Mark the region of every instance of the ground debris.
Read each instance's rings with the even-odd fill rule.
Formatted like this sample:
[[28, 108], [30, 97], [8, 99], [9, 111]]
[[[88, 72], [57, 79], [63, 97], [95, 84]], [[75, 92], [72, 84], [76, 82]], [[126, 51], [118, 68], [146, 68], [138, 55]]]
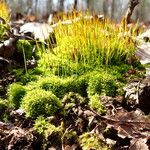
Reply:
[[150, 96], [150, 82], [149, 78], [145, 78], [144, 80], [140, 81], [133, 81], [127, 84], [127, 85], [124, 89], [126, 93], [125, 95], [126, 101], [127, 99], [127, 104], [129, 107], [136, 108], [140, 108], [145, 114], [149, 114], [150, 112], [149, 107], [150, 109], [150, 100], [149, 102]]
[[[12, 122], [8, 123], [0, 122], [0, 149], [3, 150], [17, 150], [23, 149], [21, 150], [30, 149], [41, 149], [42, 140], [41, 140], [39, 135], [31, 128], [29, 128], [29, 126], [25, 128], [23, 128], [23, 125], [26, 120], [25, 118], [21, 126], [18, 122], [20, 121], [17, 121], [17, 123], [12, 120]], [[15, 121], [18, 117], [19, 120], [18, 116], [23, 117], [23, 115], [19, 114], [18, 111], [12, 111], [11, 114], [11, 116], [15, 115], [16, 117]], [[21, 121], [20, 122], [21, 124]], [[15, 123], [12, 123], [13, 122]]]

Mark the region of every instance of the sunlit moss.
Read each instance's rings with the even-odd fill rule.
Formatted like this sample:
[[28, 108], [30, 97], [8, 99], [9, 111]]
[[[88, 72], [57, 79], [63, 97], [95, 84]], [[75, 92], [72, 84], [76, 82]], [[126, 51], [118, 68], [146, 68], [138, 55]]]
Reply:
[[89, 107], [94, 110], [98, 112], [99, 113], [103, 114], [107, 112], [106, 111], [105, 107], [102, 103], [99, 95], [98, 94], [94, 94], [96, 95], [90, 96], [89, 101]]
[[116, 81], [116, 77], [105, 71], [106, 72], [101, 72], [95, 71], [91, 73], [91, 77], [89, 78], [88, 87], [87, 91], [89, 96], [96, 94], [100, 95], [115, 96], [117, 88]]
[[8, 101], [10, 106], [15, 108], [19, 108], [21, 103], [22, 99], [24, 96], [26, 92], [25, 88], [20, 84], [18, 83], [15, 83], [11, 84], [8, 88], [7, 93], [8, 97]]
[[52, 134], [54, 132], [60, 132], [61, 130], [48, 122], [47, 119], [43, 118], [45, 117], [39, 116], [35, 121], [34, 128], [38, 133], [44, 135], [46, 137], [50, 134]]
[[22, 59], [24, 56], [26, 60], [31, 59], [31, 58], [33, 54], [33, 45], [29, 44], [31, 43], [26, 40], [18, 40], [16, 44], [18, 55], [19, 53], [21, 57], [22, 55]]
[[61, 108], [61, 102], [51, 91], [47, 91], [40, 89], [33, 89], [32, 91], [28, 91], [26, 95], [24, 96], [21, 104], [21, 108], [23, 108], [25, 110], [26, 114], [27, 117], [31, 117], [36, 118], [39, 116], [43, 115], [44, 116], [48, 116], [55, 115]]
[[73, 75], [75, 74], [80, 75], [102, 65], [120, 65], [125, 62], [130, 55], [132, 55], [135, 50], [134, 46], [133, 39], [136, 34], [134, 28], [132, 31], [123, 25], [121, 23], [119, 26], [112, 22], [106, 19], [104, 21], [100, 21], [96, 19], [91, 20], [87, 20], [81, 19], [80, 21], [74, 22], [70, 25], [60, 25], [55, 28], [55, 32], [57, 41], [57, 47], [53, 49], [54, 53], [49, 53], [45, 52], [45, 53], [41, 55], [41, 59], [39, 61], [39, 66], [43, 66], [43, 69], [48, 70], [57, 75], [64, 76]]
[[96, 150], [109, 150], [109, 149], [105, 143], [99, 139], [98, 135], [90, 133], [87, 132], [87, 133], [82, 134], [79, 138], [79, 142], [83, 150], [91, 150], [89, 149]]
[[126, 28], [125, 30], [122, 26], [118, 27], [113, 23], [107, 20], [102, 22], [95, 20], [84, 21], [80, 21], [72, 24], [73, 25], [65, 26], [59, 26], [56, 30], [56, 34], [58, 41], [58, 43], [59, 47], [55, 49], [58, 51], [58, 55], [62, 55], [72, 61], [82, 62], [94, 65], [106, 64], [118, 64], [126, 59], [126, 57], [132, 53], [134, 49], [134, 45], [131, 40], [132, 36], [134, 36], [134, 32], [130, 37], [129, 35], [123, 36], [120, 36], [125, 33], [128, 32]]
[[39, 116], [35, 121], [34, 127], [33, 127], [35, 131], [39, 133], [39, 134], [43, 136], [46, 141], [47, 144], [53, 146], [53, 144], [61, 144], [62, 130], [62, 128], [60, 126], [56, 127], [56, 126], [48, 122], [48, 120], [42, 116]]

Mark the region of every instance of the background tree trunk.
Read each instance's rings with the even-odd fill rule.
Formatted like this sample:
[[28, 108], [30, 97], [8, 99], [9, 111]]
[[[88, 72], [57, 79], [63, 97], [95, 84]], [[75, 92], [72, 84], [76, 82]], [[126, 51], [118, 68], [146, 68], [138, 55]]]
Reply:
[[108, 0], [105, 0], [103, 3], [103, 8], [104, 16], [108, 16]]
[[93, 13], [94, 11], [94, 2], [95, 4], [94, 0], [87, 0], [87, 9], [91, 12]]
[[57, 5], [59, 5], [58, 10], [61, 12], [65, 11], [64, 10], [64, 0], [59, 0], [59, 4]]
[[115, 7], [115, 0], [112, 0], [111, 4], [112, 2], [111, 7], [111, 18], [113, 21], [114, 17]]
[[[34, 15], [39, 19], [39, 20], [43, 18], [43, 16], [49, 15], [53, 10], [56, 11], [63, 11], [67, 12], [68, 9], [71, 8], [66, 6], [67, 2], [70, 5], [74, 6], [74, 8], [80, 9], [84, 8], [84, 10], [89, 9], [92, 13], [93, 11], [99, 14], [105, 14], [105, 16], [108, 16], [114, 20], [119, 21], [123, 15], [125, 15], [126, 10], [128, 5], [127, 4], [129, 0], [72, 0], [72, 4], [70, 0], [6, 0], [8, 4], [12, 10], [12, 14], [14, 15], [17, 13], [15, 12], [21, 13], [25, 15], [29, 14]], [[134, 19], [140, 18], [140, 21], [144, 20], [145, 21], [149, 21], [150, 19], [149, 11], [150, 9], [150, 0], [141, 0], [141, 4], [139, 5], [138, 6], [133, 13], [133, 19]], [[1, 3], [4, 0], [0, 0]], [[82, 6], [81, 5], [81, 4], [85, 6], [84, 7]], [[64, 8], [64, 4], [65, 2], [65, 6]]]
[[74, 2], [73, 9], [76, 10], [77, 10], [77, 8], [78, 0], [74, 0]]

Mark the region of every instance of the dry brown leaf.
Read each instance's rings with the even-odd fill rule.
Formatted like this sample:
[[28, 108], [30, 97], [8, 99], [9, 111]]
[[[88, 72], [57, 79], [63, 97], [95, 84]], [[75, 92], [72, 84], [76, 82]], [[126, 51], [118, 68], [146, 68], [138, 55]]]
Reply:
[[115, 115], [116, 116], [109, 116], [105, 117], [106, 119], [107, 128], [113, 128], [118, 131], [118, 136], [122, 138], [127, 138], [125, 137], [132, 138], [145, 138], [149, 136], [150, 136], [150, 116], [144, 116], [140, 110], [138, 108], [136, 111], [128, 112], [124, 111], [123, 113], [123, 108], [122, 110], [117, 112]]
[[131, 145], [129, 149], [130, 150], [149, 150], [147, 143], [146, 145], [146, 140], [144, 139], [132, 139], [131, 141]]

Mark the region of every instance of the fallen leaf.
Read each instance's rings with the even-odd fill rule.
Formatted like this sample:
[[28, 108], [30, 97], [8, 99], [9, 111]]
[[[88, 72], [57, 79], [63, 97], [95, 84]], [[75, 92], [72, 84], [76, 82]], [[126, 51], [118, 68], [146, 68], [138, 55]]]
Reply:
[[130, 150], [149, 150], [148, 145], [146, 143], [145, 138], [144, 140], [142, 139], [132, 139], [131, 141], [131, 145], [129, 149]]

